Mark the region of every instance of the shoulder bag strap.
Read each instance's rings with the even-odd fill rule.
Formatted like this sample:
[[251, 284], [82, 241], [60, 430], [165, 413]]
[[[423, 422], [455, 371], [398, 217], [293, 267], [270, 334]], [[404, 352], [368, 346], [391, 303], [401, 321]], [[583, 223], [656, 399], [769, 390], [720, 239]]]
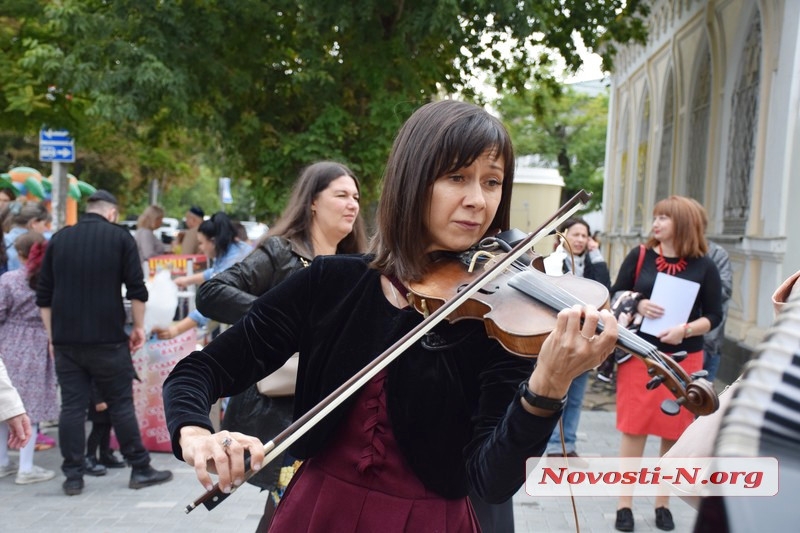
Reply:
[[634, 285], [638, 280], [638, 279], [643, 263], [645, 255], [645, 247], [642, 243], [639, 246], [639, 255], [636, 267], [634, 281]]

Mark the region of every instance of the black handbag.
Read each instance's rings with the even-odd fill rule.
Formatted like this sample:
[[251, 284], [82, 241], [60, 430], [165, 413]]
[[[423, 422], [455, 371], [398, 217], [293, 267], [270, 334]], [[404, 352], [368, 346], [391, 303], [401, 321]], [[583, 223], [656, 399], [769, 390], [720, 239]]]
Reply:
[[[221, 429], [238, 432], [257, 437], [263, 442], [267, 442], [276, 436], [293, 422], [294, 396], [276, 397], [269, 397], [260, 393], [255, 383], [240, 394], [230, 397], [221, 421]], [[278, 482], [280, 471], [286, 461], [293, 462], [295, 461], [285, 454], [283, 458], [274, 460], [259, 472], [250, 478], [248, 482], [262, 489], [274, 491]]]
[[[638, 333], [640, 327], [644, 317], [637, 310], [638, 304], [642, 298], [642, 294], [632, 290], [625, 290], [614, 293], [611, 304], [611, 311], [617, 320], [619, 326], [625, 328], [634, 333]], [[644, 245], [639, 245], [639, 253], [633, 281], [634, 287], [638, 279], [646, 252]], [[617, 363], [622, 363], [630, 359], [631, 354], [624, 351], [617, 347], [612, 354]]]

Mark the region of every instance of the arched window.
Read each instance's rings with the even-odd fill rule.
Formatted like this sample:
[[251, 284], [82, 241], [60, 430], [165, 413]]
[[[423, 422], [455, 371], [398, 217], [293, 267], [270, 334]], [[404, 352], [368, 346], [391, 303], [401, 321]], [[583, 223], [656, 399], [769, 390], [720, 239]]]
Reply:
[[709, 136], [712, 71], [711, 73], [711, 57], [707, 42], [700, 53], [700, 59], [697, 64], [689, 118], [689, 140], [686, 179], [686, 195], [697, 200], [702, 203], [705, 201], [705, 190]]
[[631, 230], [641, 232], [643, 227], [645, 216], [645, 200], [648, 148], [648, 144], [650, 125], [650, 102], [649, 89], [645, 87], [643, 95], [643, 101], [640, 116], [640, 121], [638, 131], [636, 172], [634, 187], [635, 192], [634, 197], [635, 202], [634, 207], [632, 226]]
[[625, 187], [629, 178], [628, 170], [629, 154], [628, 148], [629, 126], [628, 128], [629, 115], [627, 107], [622, 115], [622, 120], [619, 125], [619, 142], [618, 146], [619, 154], [619, 178], [616, 183], [614, 194], [614, 205], [616, 206], [615, 227], [618, 231], [624, 231], [625, 209], [625, 202], [624, 193]]
[[750, 187], [754, 164], [756, 136], [758, 121], [758, 95], [760, 82], [761, 44], [761, 32], [760, 17], [757, 11], [751, 21], [739, 66], [736, 86], [732, 96], [731, 123], [729, 138], [729, 149], [727, 163], [725, 198], [723, 217], [723, 230], [724, 234], [744, 235], [750, 207]]
[[673, 71], [671, 68], [668, 74], [666, 83], [662, 123], [660, 147], [656, 186], [656, 201], [665, 198], [670, 194], [671, 187], [674, 117], [674, 78]]

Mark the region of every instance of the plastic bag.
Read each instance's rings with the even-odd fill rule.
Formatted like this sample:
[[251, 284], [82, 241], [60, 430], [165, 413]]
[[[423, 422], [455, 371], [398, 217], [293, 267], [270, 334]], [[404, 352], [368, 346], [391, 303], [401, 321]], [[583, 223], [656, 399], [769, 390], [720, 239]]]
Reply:
[[178, 286], [172, 281], [170, 271], [166, 270], [160, 270], [147, 285], [149, 296], [145, 308], [144, 325], [146, 334], [149, 335], [153, 327], [166, 328], [170, 326], [174, 317], [178, 303]]

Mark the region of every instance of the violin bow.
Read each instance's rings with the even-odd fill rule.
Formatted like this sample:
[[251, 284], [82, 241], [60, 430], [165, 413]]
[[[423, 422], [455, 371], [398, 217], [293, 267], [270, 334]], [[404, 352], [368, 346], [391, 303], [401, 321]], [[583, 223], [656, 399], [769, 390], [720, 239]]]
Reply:
[[[545, 223], [515, 246], [490, 268], [485, 270], [457, 294], [379, 355], [368, 364], [274, 438], [263, 445], [265, 454], [262, 466], [266, 466], [375, 376], [449, 315], [456, 308], [471, 297], [528, 251], [537, 243], [576, 212], [585, 206], [592, 195], [582, 189], [554, 213]], [[230, 493], [223, 493], [217, 482], [212, 489], [184, 508], [187, 514], [202, 504], [209, 510], [213, 509], [237, 489], [233, 486]], [[244, 481], [255, 475], [256, 471], [249, 469], [245, 472]]]

